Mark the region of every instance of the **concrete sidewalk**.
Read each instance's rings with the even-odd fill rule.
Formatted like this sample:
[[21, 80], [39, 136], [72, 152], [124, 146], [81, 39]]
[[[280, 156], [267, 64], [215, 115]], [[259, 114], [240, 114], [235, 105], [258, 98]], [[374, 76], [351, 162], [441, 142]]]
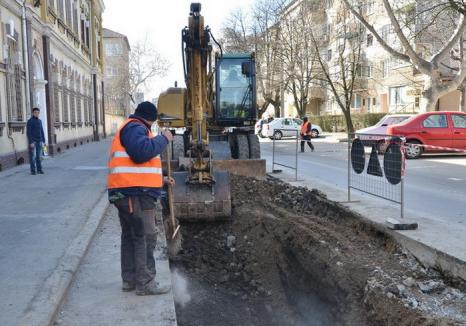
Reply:
[[[112, 205], [109, 209], [85, 258], [70, 288], [66, 301], [58, 314], [54, 325], [78, 326], [83, 325], [149, 325], [172, 326], [176, 325], [176, 317], [173, 292], [162, 295], [141, 297], [132, 292], [121, 292], [120, 263], [120, 229], [117, 209]], [[156, 279], [162, 286], [171, 286], [171, 280], [164, 233], [158, 232], [158, 241], [155, 254], [157, 274]], [[163, 226], [159, 222], [158, 229], [162, 231]]]
[[[466, 223], [460, 224], [447, 224], [440, 220], [418, 215], [416, 211], [405, 210], [406, 219], [418, 223], [419, 229], [411, 231], [393, 231], [388, 229], [385, 224], [387, 218], [399, 219], [400, 213], [400, 206], [381, 199], [352, 190], [351, 203], [347, 203], [347, 190], [314, 177], [298, 175], [299, 181], [295, 181], [294, 172], [284, 169], [281, 173], [271, 175], [295, 186], [302, 186], [312, 189], [317, 189], [327, 195], [328, 199], [341, 203], [353, 211], [359, 214], [362, 218], [375, 223], [385, 229], [395, 237], [399, 243], [413, 254], [425, 265], [438, 268], [452, 276], [461, 278], [466, 281]], [[271, 162], [267, 161], [267, 171], [271, 171]]]
[[48, 320], [61, 299], [60, 296], [71, 279], [72, 269], [78, 264], [87, 247], [86, 243], [93, 235], [107, 206], [105, 187], [106, 164], [109, 141], [101, 141], [70, 150], [54, 158], [45, 159], [43, 163], [45, 175], [29, 175], [29, 165], [20, 166], [0, 173], [0, 289], [0, 325], [8, 325], [25, 324], [34, 325]]
[[[0, 173], [0, 289], [0, 325], [50, 325], [55, 319], [60, 309], [108, 207], [106, 188], [107, 159], [110, 140], [106, 140], [70, 150], [56, 157], [45, 159], [43, 163], [45, 175], [29, 175], [29, 165], [20, 166]], [[86, 282], [97, 283], [102, 287], [113, 285], [106, 290], [116, 293], [119, 299], [125, 301], [126, 297], [121, 295], [119, 275], [119, 242], [120, 232], [116, 217], [114, 213], [107, 223], [111, 225], [109, 239], [103, 245], [108, 251], [102, 251], [98, 244], [93, 250], [104, 256], [99, 256], [99, 261], [93, 261], [92, 272]], [[163, 312], [165, 326], [165, 320], [175, 320], [173, 295], [169, 294], [157, 310], [152, 309], [153, 313]], [[170, 284], [170, 274], [167, 257], [164, 261], [158, 264], [159, 276], [163, 275], [163, 283]], [[73, 318], [76, 325], [91, 324], [107, 325], [107, 321], [99, 319], [99, 315], [88, 315], [85, 323]], [[122, 315], [129, 317], [136, 313], [143, 315], [148, 307], [138, 303], [129, 310], [120, 311]], [[115, 315], [108, 307], [106, 298], [98, 302], [93, 301], [93, 306], [100, 311]], [[107, 282], [113, 277], [115, 284]], [[159, 237], [164, 240], [164, 236], [162, 232]], [[97, 241], [102, 241], [99, 235]]]

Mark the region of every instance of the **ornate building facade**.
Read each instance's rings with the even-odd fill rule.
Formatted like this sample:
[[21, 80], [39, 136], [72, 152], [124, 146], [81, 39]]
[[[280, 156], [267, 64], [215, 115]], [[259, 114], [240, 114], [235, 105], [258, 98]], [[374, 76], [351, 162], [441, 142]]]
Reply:
[[105, 136], [103, 68], [104, 64], [102, 34], [102, 14], [105, 8], [102, 0], [28, 0], [24, 1], [0, 0], [0, 165], [0, 170], [12, 166], [26, 162], [28, 158], [26, 131], [26, 121], [31, 115], [32, 107], [38, 107], [41, 111], [40, 117], [43, 123], [49, 153], [53, 155], [69, 148], [100, 139]]

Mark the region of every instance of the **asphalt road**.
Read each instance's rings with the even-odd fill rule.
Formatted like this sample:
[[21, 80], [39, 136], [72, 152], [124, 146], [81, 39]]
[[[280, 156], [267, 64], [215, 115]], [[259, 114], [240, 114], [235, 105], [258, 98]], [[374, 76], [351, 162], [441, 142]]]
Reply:
[[[417, 215], [450, 223], [466, 225], [466, 155], [457, 155], [429, 155], [416, 160], [408, 160], [406, 164], [405, 191], [405, 208]], [[315, 178], [346, 190], [348, 177], [347, 170], [347, 143], [339, 143], [327, 138], [313, 140], [316, 150], [312, 153], [306, 145], [306, 153], [298, 153], [298, 173], [300, 179]], [[277, 162], [294, 166], [295, 158], [296, 140], [287, 139], [275, 142], [275, 157]], [[261, 140], [262, 157], [271, 162], [272, 158], [272, 140]], [[278, 166], [279, 169], [287, 170]]]

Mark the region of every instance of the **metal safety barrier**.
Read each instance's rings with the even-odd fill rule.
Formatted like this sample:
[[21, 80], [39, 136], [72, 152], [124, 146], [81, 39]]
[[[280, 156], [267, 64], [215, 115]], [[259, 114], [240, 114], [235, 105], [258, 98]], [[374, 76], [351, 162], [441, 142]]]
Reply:
[[351, 190], [355, 190], [390, 201], [400, 205], [400, 217], [404, 219], [404, 201], [405, 149], [405, 139], [400, 137], [390, 135], [368, 134], [350, 134], [348, 138], [348, 201], [351, 202]]
[[[299, 135], [299, 130], [294, 129], [274, 129], [274, 133], [277, 130], [282, 131], [282, 134], [289, 134], [289, 137], [295, 137], [296, 139], [295, 146], [292, 147], [293, 143], [282, 141], [276, 144], [277, 140], [273, 136], [272, 139], [273, 143], [272, 160], [272, 173], [278, 173], [282, 170], [275, 169], [275, 165], [283, 167], [290, 169], [295, 170], [295, 181], [298, 181], [298, 150], [300, 138]], [[286, 161], [282, 160], [278, 163], [277, 158], [285, 158]], [[294, 162], [294, 165], [291, 165], [287, 162]]]

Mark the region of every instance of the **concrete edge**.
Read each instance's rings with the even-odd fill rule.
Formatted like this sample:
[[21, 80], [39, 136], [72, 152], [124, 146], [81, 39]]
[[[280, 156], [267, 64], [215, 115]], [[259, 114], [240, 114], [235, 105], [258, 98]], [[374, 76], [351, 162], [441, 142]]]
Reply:
[[89, 246], [92, 241], [109, 205], [106, 191], [102, 193], [97, 203], [91, 211], [87, 220], [79, 232], [71, 242], [64, 254], [60, 259], [56, 267], [48, 277], [29, 303], [27, 308], [17, 325], [40, 326], [51, 325], [66, 295], [76, 273], [83, 259], [87, 252]]
[[391, 230], [388, 226], [383, 223], [377, 222], [372, 220], [358, 212], [355, 211], [350, 208], [334, 202], [344, 210], [348, 211], [352, 215], [366, 224], [385, 234], [394, 240], [403, 248], [411, 253], [423, 266], [437, 269], [442, 271], [450, 277], [459, 278], [466, 283], [466, 262], [460, 259], [407, 236], [401, 231]]
[[[458, 278], [465, 282], [466, 282], [466, 262], [460, 259], [407, 236], [402, 233], [404, 231], [397, 231], [391, 230], [383, 223], [374, 221], [360, 213], [348, 207], [328, 198], [326, 192], [316, 189], [326, 196], [324, 200], [330, 202], [350, 214], [355, 218], [383, 233], [391, 238], [399, 244], [403, 248], [408, 251], [425, 267], [434, 268], [441, 271], [449, 277]], [[289, 184], [295, 186], [292, 182], [274, 176], [267, 172], [267, 175], [273, 178]], [[309, 190], [313, 189], [306, 186]]]

